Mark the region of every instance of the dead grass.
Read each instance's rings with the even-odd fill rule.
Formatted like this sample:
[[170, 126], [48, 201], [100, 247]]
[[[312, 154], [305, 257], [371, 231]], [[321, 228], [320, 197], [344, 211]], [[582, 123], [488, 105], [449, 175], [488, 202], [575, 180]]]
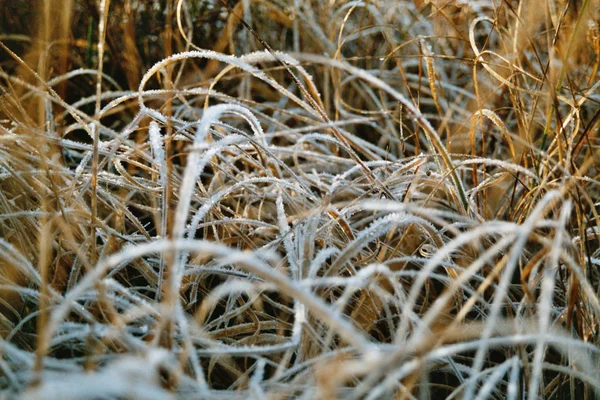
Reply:
[[510, 398], [596, 398], [600, 392], [598, 320], [600, 316], [599, 119], [600, 2], [535, 1], [329, 1], [97, 0], [22, 1], [13, 2], [0, 13], [0, 364], [0, 397], [75, 399], [120, 398]]

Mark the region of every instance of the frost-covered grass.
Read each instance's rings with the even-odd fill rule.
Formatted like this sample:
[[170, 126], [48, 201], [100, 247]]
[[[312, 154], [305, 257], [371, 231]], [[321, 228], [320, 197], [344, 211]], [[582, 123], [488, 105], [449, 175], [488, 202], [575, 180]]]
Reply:
[[324, 398], [592, 399], [600, 396], [600, 216], [599, 143], [600, 117], [600, 1], [422, 1], [200, 0], [52, 0], [33, 5], [21, 0], [6, 7], [0, 26], [0, 399]]

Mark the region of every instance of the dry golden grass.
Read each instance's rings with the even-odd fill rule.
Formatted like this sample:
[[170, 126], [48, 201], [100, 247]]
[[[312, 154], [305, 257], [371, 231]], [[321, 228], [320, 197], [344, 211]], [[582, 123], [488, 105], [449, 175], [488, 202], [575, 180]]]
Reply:
[[600, 395], [599, 335], [600, 305], [600, 140], [600, 0], [549, 1], [217, 0], [17, 0], [0, 6], [0, 398], [112, 399], [217, 398], [392, 398], [539, 399], [594, 398]]

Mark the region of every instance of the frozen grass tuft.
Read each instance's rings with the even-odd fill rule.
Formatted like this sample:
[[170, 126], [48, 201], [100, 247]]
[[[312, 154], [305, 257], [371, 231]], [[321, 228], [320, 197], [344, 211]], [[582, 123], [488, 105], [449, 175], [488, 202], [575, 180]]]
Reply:
[[0, 398], [98, 399], [139, 398], [399, 398], [532, 399], [597, 398], [600, 394], [600, 305], [599, 128], [600, 2], [534, 2], [344, 1], [251, 1], [163, 0], [155, 2], [59, 0], [39, 4], [34, 22], [17, 0], [0, 19], [0, 274]]

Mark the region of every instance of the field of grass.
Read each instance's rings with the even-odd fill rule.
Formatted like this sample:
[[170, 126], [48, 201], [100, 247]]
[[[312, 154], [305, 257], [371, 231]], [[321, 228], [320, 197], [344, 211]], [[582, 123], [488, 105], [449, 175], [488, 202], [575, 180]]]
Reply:
[[411, 0], [0, 0], [0, 399], [431, 399], [594, 399], [600, 395], [600, 0], [488, 1]]

